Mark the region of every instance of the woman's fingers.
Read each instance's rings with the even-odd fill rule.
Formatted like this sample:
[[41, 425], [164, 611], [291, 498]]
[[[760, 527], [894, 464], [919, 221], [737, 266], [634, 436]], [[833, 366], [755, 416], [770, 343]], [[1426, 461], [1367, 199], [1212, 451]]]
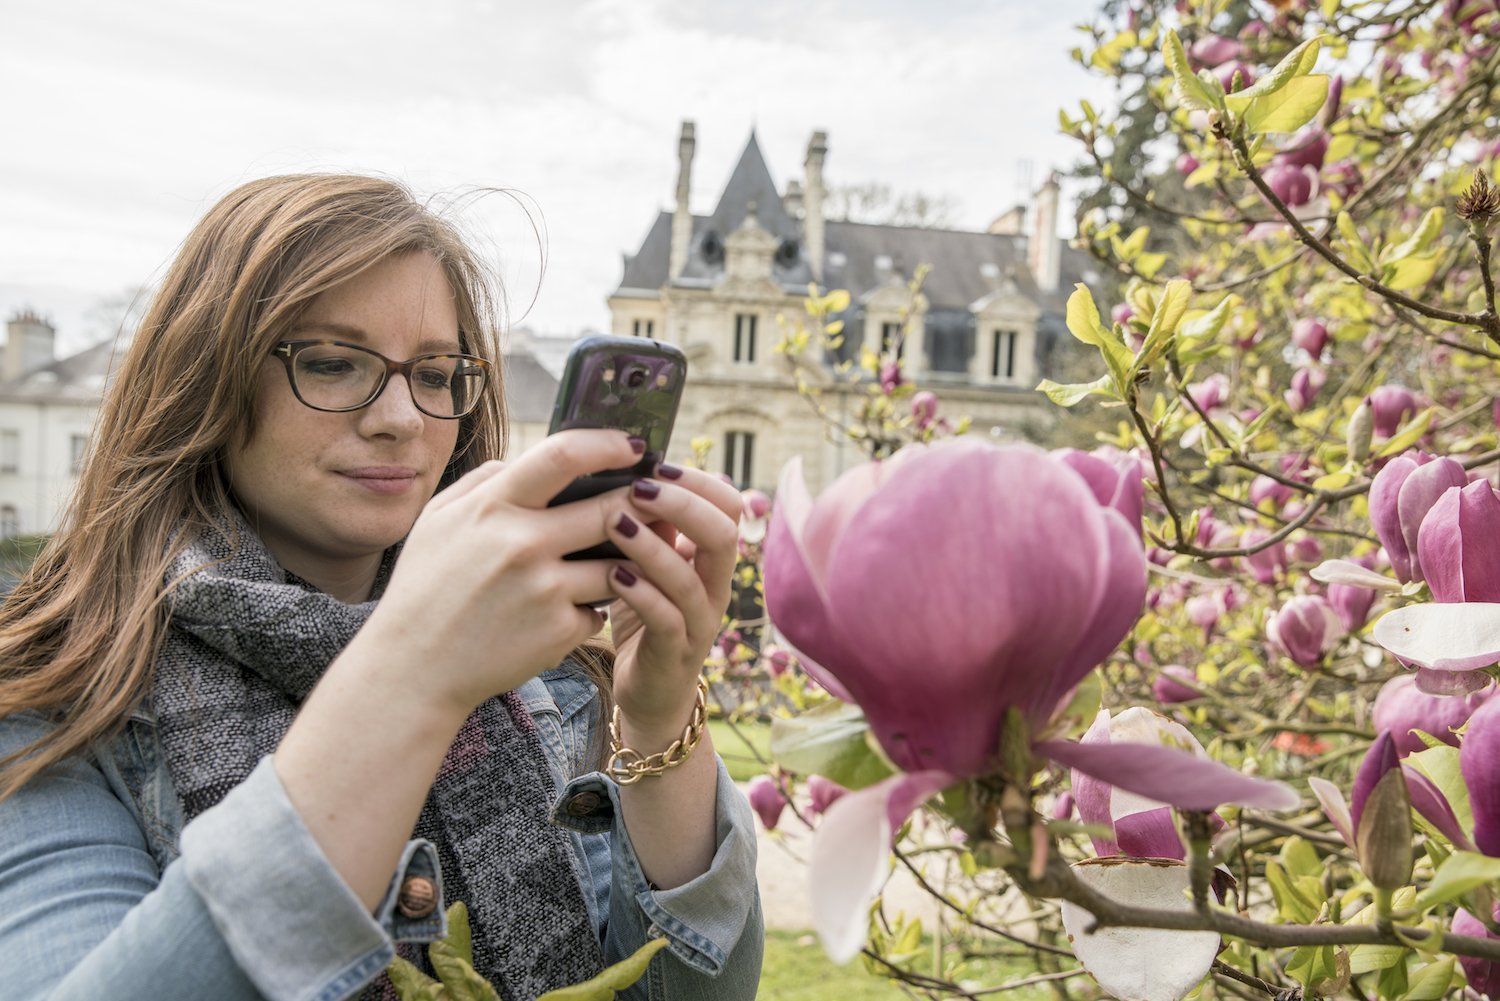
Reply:
[[[657, 582], [669, 595], [687, 600], [689, 590], [707, 589], [705, 599], [711, 604], [715, 615], [721, 614], [728, 597], [730, 580], [737, 560], [737, 522], [710, 500], [686, 486], [650, 479], [637, 481], [630, 493], [630, 502], [646, 519], [667, 521], [676, 527], [680, 537], [692, 541], [693, 560], [690, 564], [681, 559], [681, 546], [662, 547], [662, 572], [667, 576]], [[625, 551], [635, 559], [637, 554]]]
[[662, 463], [657, 466], [655, 478], [690, 490], [704, 497], [737, 523], [743, 510], [743, 501], [738, 490], [715, 475], [698, 469], [680, 467], [666, 463]]
[[638, 461], [644, 449], [644, 441], [630, 438], [623, 430], [573, 429], [553, 434], [507, 463], [507, 476], [493, 482], [492, 491], [496, 500], [520, 507], [538, 509], [542, 508], [577, 477], [607, 470], [627, 469]]
[[489, 460], [471, 471], [435, 495], [427, 505], [428, 509], [437, 510], [454, 502], [473, 491], [505, 470], [507, 464], [501, 460]]

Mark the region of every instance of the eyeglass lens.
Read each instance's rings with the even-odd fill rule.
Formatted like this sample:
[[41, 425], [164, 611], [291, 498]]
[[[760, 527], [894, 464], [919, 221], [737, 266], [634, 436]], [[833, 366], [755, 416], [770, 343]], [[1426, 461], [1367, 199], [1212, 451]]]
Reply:
[[[386, 361], [382, 356], [353, 346], [333, 344], [306, 345], [295, 353], [291, 367], [295, 389], [304, 402], [316, 407], [338, 410], [355, 409], [374, 400], [387, 371]], [[437, 417], [451, 417], [466, 414], [473, 406], [486, 381], [483, 368], [461, 355], [433, 355], [415, 361], [407, 371], [412, 398], [420, 410]]]

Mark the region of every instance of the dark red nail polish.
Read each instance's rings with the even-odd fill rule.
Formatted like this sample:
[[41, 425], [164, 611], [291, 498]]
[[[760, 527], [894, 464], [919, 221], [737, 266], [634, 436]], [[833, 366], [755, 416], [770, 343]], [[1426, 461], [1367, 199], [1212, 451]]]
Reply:
[[639, 530], [639, 525], [627, 515], [622, 513], [615, 525], [616, 530], [626, 537], [631, 538], [635, 537]]
[[632, 436], [627, 439], [634, 453], [638, 455], [644, 454], [646, 447], [646, 442], [643, 438]]
[[617, 566], [613, 573], [614, 578], [622, 585], [628, 587], [634, 585], [637, 580], [636, 576], [623, 566]]
[[657, 466], [656, 475], [669, 480], [679, 480], [683, 475], [683, 470], [677, 466], [665, 463], [662, 463]]
[[654, 499], [660, 495], [660, 486], [652, 481], [644, 479], [634, 481], [632, 488], [633, 495], [639, 498], [649, 500]]

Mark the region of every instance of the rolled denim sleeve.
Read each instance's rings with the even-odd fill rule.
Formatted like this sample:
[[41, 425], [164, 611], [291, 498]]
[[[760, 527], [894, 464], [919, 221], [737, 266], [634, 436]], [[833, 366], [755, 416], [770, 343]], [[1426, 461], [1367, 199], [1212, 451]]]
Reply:
[[[330, 864], [288, 798], [267, 756], [239, 786], [185, 827], [182, 834], [182, 860], [188, 881], [201, 898], [235, 959], [270, 1001], [343, 998], [378, 975], [395, 955], [392, 940], [430, 941], [445, 934], [441, 879], [434, 847], [424, 840], [409, 843], [383, 900], [372, 916]], [[426, 920], [411, 921], [395, 910], [395, 899], [401, 882], [408, 875], [429, 875], [438, 886], [439, 905]]]
[[[441, 933], [441, 920], [413, 923], [392, 914], [400, 872], [377, 913], [387, 917], [385, 926], [365, 912], [313, 843], [265, 759], [247, 781], [183, 830], [184, 856], [159, 872], [138, 822], [91, 761], [73, 757], [50, 768], [0, 805], [0, 977], [7, 1001], [184, 1001], [205, 998], [227, 1001], [342, 998], [376, 975], [392, 955], [391, 936], [424, 938]], [[0, 755], [41, 736], [46, 722], [14, 716], [0, 721]], [[420, 842], [410, 845], [402, 864], [414, 872], [437, 864], [430, 846]]]
[[[756, 872], [756, 842], [751, 810], [719, 759], [716, 810], [716, 851], [709, 869], [694, 880], [669, 890], [655, 889], [645, 877], [622, 817], [617, 784], [598, 771], [568, 782], [554, 814], [555, 821], [587, 835], [608, 835], [583, 838], [590, 856], [607, 851], [609, 872], [608, 917], [604, 938], [606, 960], [613, 963], [633, 953], [651, 938], [666, 936], [670, 955], [652, 963], [645, 978], [621, 997], [642, 1001], [748, 1000], [755, 996], [763, 948], [763, 926]], [[589, 869], [596, 869], [597, 858], [589, 858]]]

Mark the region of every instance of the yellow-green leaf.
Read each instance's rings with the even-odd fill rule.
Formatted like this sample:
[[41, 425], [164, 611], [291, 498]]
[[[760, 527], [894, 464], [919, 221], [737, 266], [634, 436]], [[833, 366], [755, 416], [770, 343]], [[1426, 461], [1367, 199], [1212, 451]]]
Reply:
[[1102, 325], [1099, 312], [1087, 287], [1079, 283], [1067, 301], [1065, 321], [1070, 332], [1079, 340], [1099, 348], [1112, 372], [1118, 378], [1122, 378], [1133, 359], [1133, 353], [1117, 338], [1112, 329], [1107, 329]]
[[440, 982], [429, 977], [413, 964], [397, 955], [387, 967], [386, 972], [401, 1001], [429, 1001], [429, 999], [442, 997], [443, 986]]
[[1045, 393], [1052, 402], [1063, 407], [1071, 407], [1089, 395], [1101, 395], [1118, 399], [1113, 387], [1113, 378], [1109, 373], [1090, 383], [1070, 384], [1061, 384], [1045, 379], [1035, 388], [1039, 391]]
[[1441, 231], [1445, 215], [1442, 207], [1433, 207], [1426, 212], [1415, 233], [1409, 238], [1393, 248], [1384, 256], [1387, 263], [1398, 261], [1426, 250]]
[[1404, 947], [1396, 945], [1383, 945], [1368, 944], [1355, 946], [1351, 951], [1351, 972], [1356, 975], [1389, 968], [1402, 961], [1407, 951]]
[[1240, 301], [1236, 295], [1226, 295], [1212, 310], [1204, 312], [1195, 312], [1183, 320], [1178, 327], [1178, 335], [1181, 340], [1200, 340], [1215, 337], [1219, 332], [1228, 318], [1231, 309]]
[[449, 930], [445, 939], [453, 948], [456, 954], [466, 962], [472, 964], [472, 941], [471, 928], [466, 906], [463, 901], [456, 901], [445, 911]]
[[1330, 491], [1342, 489], [1352, 480], [1352, 476], [1348, 471], [1342, 470], [1326, 474], [1316, 479], [1313, 484], [1314, 490], [1325, 491]]
[[1325, 75], [1297, 76], [1275, 92], [1256, 98], [1246, 106], [1242, 118], [1249, 133], [1292, 132], [1303, 127], [1315, 117], [1326, 102], [1330, 79]]
[[444, 940], [432, 943], [428, 950], [430, 960], [453, 1001], [500, 1001], [499, 995], [486, 979], [473, 969], [469, 961], [460, 956], [450, 942]]
[[1163, 58], [1174, 79], [1179, 96], [1186, 107], [1199, 110], [1212, 110], [1223, 105], [1223, 98], [1213, 94], [1193, 72], [1177, 31], [1173, 30], [1168, 32], [1163, 42]]
[[1408, 257], [1386, 264], [1382, 274], [1382, 283], [1393, 290], [1402, 291], [1420, 288], [1432, 280], [1439, 263], [1439, 256], [1435, 251], [1424, 255]]
[[1273, 94], [1287, 86], [1293, 79], [1308, 75], [1316, 63], [1321, 41], [1319, 36], [1303, 42], [1289, 53], [1268, 73], [1261, 76], [1253, 85], [1225, 98], [1225, 104], [1228, 109], [1242, 116], [1251, 103], [1260, 98]]
[[1424, 909], [1457, 898], [1482, 885], [1493, 883], [1500, 879], [1500, 858], [1494, 858], [1468, 851], [1455, 851], [1439, 868], [1426, 888], [1418, 895], [1417, 906]]
[[1455, 960], [1454, 956], [1445, 956], [1425, 966], [1410, 976], [1407, 992], [1402, 1001], [1436, 1001], [1447, 993], [1454, 974]]
[[609, 967], [593, 978], [582, 983], [553, 990], [541, 995], [536, 1001], [612, 1001], [616, 992], [628, 988], [642, 977], [654, 955], [669, 944], [666, 938], [657, 938], [649, 941], [629, 957]]
[[1376, 457], [1386, 457], [1399, 454], [1412, 446], [1430, 430], [1435, 408], [1429, 407], [1414, 416], [1375, 452]]

